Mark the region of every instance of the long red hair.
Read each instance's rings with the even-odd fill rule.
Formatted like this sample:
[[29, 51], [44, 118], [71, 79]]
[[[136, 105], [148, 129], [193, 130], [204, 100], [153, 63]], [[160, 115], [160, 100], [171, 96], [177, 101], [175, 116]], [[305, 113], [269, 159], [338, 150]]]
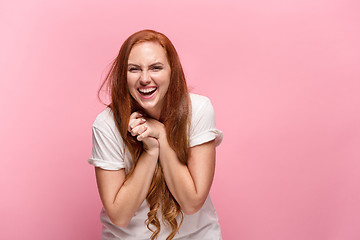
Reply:
[[[171, 41], [164, 34], [151, 30], [142, 30], [131, 35], [123, 44], [116, 59], [115, 59], [105, 80], [102, 84], [97, 95], [99, 96], [102, 88], [107, 82], [107, 89], [111, 97], [111, 103], [107, 106], [112, 109], [116, 125], [133, 159], [133, 166], [127, 174], [127, 178], [131, 175], [143, 150], [142, 143], [136, 140], [127, 130], [130, 116], [132, 112], [136, 111], [145, 112], [130, 95], [127, 82], [128, 57], [133, 46], [142, 42], [150, 41], [158, 43], [163, 47], [166, 52], [171, 69], [171, 74], [170, 81], [167, 93], [165, 97], [159, 120], [165, 125], [168, 143], [176, 153], [179, 160], [182, 164], [187, 164], [189, 143], [188, 134], [189, 128], [191, 107], [189, 94], [184, 74], [179, 57]], [[160, 231], [161, 224], [157, 216], [158, 210], [161, 210], [164, 222], [171, 227], [172, 231], [166, 240], [171, 240], [175, 235], [180, 227], [183, 217], [180, 206], [175, 199], [169, 190], [165, 181], [160, 163], [158, 162], [148, 194], [146, 199], [150, 209], [146, 223], [149, 230], [153, 233], [151, 239], [156, 239]], [[152, 224], [156, 229], [151, 229]]]

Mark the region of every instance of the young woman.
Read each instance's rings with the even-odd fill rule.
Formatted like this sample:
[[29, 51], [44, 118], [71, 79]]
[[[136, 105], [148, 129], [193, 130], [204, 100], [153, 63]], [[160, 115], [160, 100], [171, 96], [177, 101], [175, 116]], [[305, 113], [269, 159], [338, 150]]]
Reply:
[[103, 225], [102, 240], [115, 239], [212, 239], [217, 240], [222, 239], [217, 215], [209, 197], [209, 192], [213, 179], [215, 168], [215, 147], [222, 141], [222, 132], [216, 129], [213, 106], [208, 98], [194, 94], [189, 94], [178, 55], [170, 40], [161, 33], [150, 30], [143, 30], [132, 35], [124, 42], [100, 91], [106, 83], [111, 97], [111, 102], [104, 111], [99, 114], [93, 124], [93, 151], [89, 163], [95, 166], [98, 189], [104, 207], [101, 212], [101, 221]]

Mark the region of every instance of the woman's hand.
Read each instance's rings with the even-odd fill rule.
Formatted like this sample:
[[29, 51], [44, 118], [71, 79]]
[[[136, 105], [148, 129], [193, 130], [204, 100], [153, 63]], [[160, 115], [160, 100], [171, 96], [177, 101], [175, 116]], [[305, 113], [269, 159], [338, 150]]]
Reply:
[[150, 118], [146, 117], [145, 120], [144, 126], [145, 124], [147, 129], [141, 134], [138, 136], [138, 140], [141, 141], [141, 139], [148, 137], [152, 137], [158, 140], [163, 137], [166, 137], [166, 132], [164, 124], [152, 118]]
[[156, 136], [156, 131], [154, 132], [153, 126], [155, 126], [153, 122], [151, 120], [153, 119], [143, 117], [143, 115], [137, 112], [135, 112], [131, 114], [129, 123], [128, 127], [128, 131], [133, 135], [131, 136], [137, 136], [137, 140], [143, 142], [143, 146], [145, 151], [150, 152], [154, 150], [158, 150], [159, 148], [159, 143]]

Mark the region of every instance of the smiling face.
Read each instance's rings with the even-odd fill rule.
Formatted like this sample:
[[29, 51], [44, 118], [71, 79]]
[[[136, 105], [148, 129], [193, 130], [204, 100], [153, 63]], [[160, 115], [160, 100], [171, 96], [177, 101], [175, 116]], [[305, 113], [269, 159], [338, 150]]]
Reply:
[[170, 83], [171, 69], [167, 57], [165, 49], [159, 44], [155, 42], [143, 42], [134, 45], [130, 52], [128, 60], [127, 78], [127, 82], [130, 94], [147, 113], [152, 117], [158, 119], [161, 113], [162, 105]]

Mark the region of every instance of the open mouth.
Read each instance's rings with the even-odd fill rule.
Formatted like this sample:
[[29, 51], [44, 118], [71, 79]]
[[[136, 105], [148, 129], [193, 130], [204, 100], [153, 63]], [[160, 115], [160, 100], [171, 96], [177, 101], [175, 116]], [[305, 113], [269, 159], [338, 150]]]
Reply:
[[153, 87], [149, 88], [139, 88], [137, 89], [139, 93], [143, 96], [151, 96], [157, 89], [156, 87]]

